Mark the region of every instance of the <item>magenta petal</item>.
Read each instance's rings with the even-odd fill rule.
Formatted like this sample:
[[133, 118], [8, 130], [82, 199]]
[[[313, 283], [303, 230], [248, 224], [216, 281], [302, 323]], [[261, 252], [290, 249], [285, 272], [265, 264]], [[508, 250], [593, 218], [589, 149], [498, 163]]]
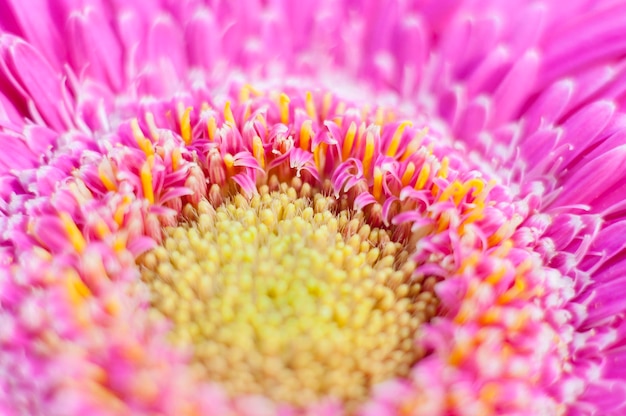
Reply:
[[562, 115], [564, 110], [574, 94], [575, 88], [575, 83], [571, 80], [564, 80], [552, 85], [544, 92], [536, 100], [524, 114], [523, 119], [525, 123], [525, 131], [529, 134], [534, 132], [544, 125], [550, 125], [557, 122]]
[[[54, 17], [49, 11], [51, 7], [59, 7], [59, 4], [53, 5], [47, 0], [34, 0], [27, 2], [16, 0], [7, 0], [8, 5], [3, 5], [3, 9], [1, 13], [0, 21], [3, 27], [8, 24], [14, 31], [14, 33], [26, 39], [35, 46], [43, 53], [48, 61], [54, 64], [56, 70], [61, 68], [63, 63], [65, 53], [58, 27], [53, 21]], [[4, 22], [7, 20], [12, 20], [12, 22]]]
[[38, 156], [31, 151], [21, 138], [1, 133], [0, 134], [0, 173], [13, 169], [26, 169], [36, 166]]
[[621, 221], [616, 223], [612, 224], [600, 231], [594, 242], [590, 248], [590, 252], [601, 253], [601, 261], [598, 262], [594, 262], [593, 267], [598, 267], [605, 263], [616, 259], [616, 255], [623, 252], [626, 248], [626, 239], [623, 238], [626, 236], [626, 221]]
[[603, 197], [614, 192], [616, 184], [621, 183], [626, 173], [626, 165], [624, 161], [626, 157], [626, 145], [622, 145], [612, 150], [611, 152], [598, 157], [584, 164], [573, 171], [563, 180], [562, 191], [553, 204], [555, 206], [563, 206], [573, 204], [590, 204], [599, 197]]
[[567, 143], [572, 145], [572, 151], [564, 155], [563, 163], [565, 167], [588, 147], [594, 147], [595, 142], [600, 134], [608, 124], [616, 111], [616, 107], [614, 103], [609, 101], [600, 101], [592, 104], [579, 111], [563, 124], [564, 138]]
[[66, 26], [70, 60], [78, 73], [86, 70], [88, 74], [110, 85], [113, 90], [119, 89], [122, 84], [122, 51], [111, 27], [106, 20], [103, 11], [92, 8], [87, 8], [82, 12], [75, 12], [69, 17]]
[[455, 129], [456, 135], [468, 138], [472, 138], [476, 134], [483, 130], [490, 121], [490, 119], [493, 113], [493, 104], [489, 98], [485, 96], [479, 96], [471, 102], [465, 110], [458, 124]]
[[536, 81], [541, 61], [538, 51], [530, 51], [519, 59], [515, 63], [495, 92], [493, 97], [495, 114], [494, 123], [497, 124], [508, 120], [516, 113], [527, 98], [527, 91], [532, 89]]
[[480, 94], [482, 92], [491, 92], [494, 87], [498, 85], [504, 74], [507, 73], [511, 65], [512, 56], [509, 50], [503, 47], [499, 47], [492, 51], [485, 57], [480, 65], [467, 80], [468, 95]]
[[213, 13], [207, 9], [202, 9], [194, 14], [185, 29], [185, 39], [187, 47], [187, 54], [189, 59], [190, 65], [201, 67], [208, 68], [217, 60], [220, 55], [220, 46], [219, 39], [216, 33], [218, 26]]
[[27, 94], [24, 98], [33, 103], [41, 115], [51, 128], [61, 131], [70, 123], [67, 111], [64, 107], [64, 97], [62, 79], [34, 48], [21, 40], [5, 35], [0, 41], [0, 52], [5, 63], [4, 67], [0, 65], [1, 70], [8, 71], [7, 75], [14, 83], [15, 87]]
[[581, 327], [593, 327], [603, 323], [606, 318], [613, 319], [626, 310], [626, 305], [623, 300], [626, 296], [626, 280], [623, 275], [626, 270], [622, 269], [620, 271], [622, 275], [616, 280], [606, 283], [599, 284], [595, 287], [589, 288], [591, 295], [587, 305], [587, 318]]
[[595, 407], [602, 409], [602, 413], [606, 415], [612, 414], [617, 415], [622, 414], [621, 410], [626, 399], [626, 390], [622, 384], [607, 380], [601, 382], [602, 386], [597, 386], [593, 384], [588, 385], [580, 398], [581, 402], [589, 401], [593, 403]]
[[552, 79], [558, 74], [570, 72], [579, 67], [598, 61], [616, 56], [622, 56], [626, 50], [626, 38], [622, 35], [626, 29], [626, 4], [615, 4], [601, 11], [593, 13], [581, 14], [579, 21], [572, 24], [570, 28], [559, 36], [555, 36], [550, 40], [546, 52], [547, 58], [545, 79]]
[[144, 46], [146, 54], [142, 57], [147, 61], [143, 64], [149, 63], [155, 67], [168, 66], [172, 66], [175, 74], [182, 76], [187, 68], [187, 59], [184, 53], [184, 40], [180, 28], [176, 26], [176, 23], [164, 16], [158, 18], [152, 25]]

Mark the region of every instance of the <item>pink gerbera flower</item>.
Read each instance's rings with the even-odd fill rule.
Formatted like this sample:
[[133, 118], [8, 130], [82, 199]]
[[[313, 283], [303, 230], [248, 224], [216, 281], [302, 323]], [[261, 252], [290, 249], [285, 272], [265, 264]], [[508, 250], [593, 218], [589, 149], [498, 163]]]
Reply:
[[624, 270], [625, 259], [626, 117], [623, 113], [626, 45], [625, 1], [512, 1], [273, 2], [263, 1], [0, 1], [0, 413], [8, 415], [490, 415], [623, 414], [626, 410]]

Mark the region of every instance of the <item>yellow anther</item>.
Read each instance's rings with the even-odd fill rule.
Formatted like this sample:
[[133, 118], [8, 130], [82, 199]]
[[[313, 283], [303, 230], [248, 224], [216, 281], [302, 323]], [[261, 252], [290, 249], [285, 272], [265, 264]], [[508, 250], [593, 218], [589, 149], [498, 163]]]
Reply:
[[402, 183], [404, 186], [408, 186], [411, 180], [412, 179], [416, 169], [415, 164], [412, 162], [408, 162], [408, 163], [404, 172], [401, 179]]
[[415, 136], [411, 140], [408, 144], [399, 161], [404, 161], [416, 153], [421, 146], [423, 139], [428, 133], [428, 127], [424, 127], [424, 128], [417, 132]]
[[323, 98], [322, 104], [321, 117], [323, 119], [327, 119], [328, 115], [332, 101], [333, 96], [330, 92], [326, 92]]
[[149, 157], [146, 161], [142, 166], [140, 170], [140, 178], [142, 186], [143, 193], [145, 198], [152, 204], [155, 202], [154, 195], [154, 191], [152, 181], [151, 159], [153, 157]]
[[122, 201], [116, 210], [113, 217], [115, 222], [120, 226], [122, 225], [124, 218], [126, 210], [131, 201], [129, 196], [125, 195], [122, 200]]
[[469, 189], [473, 188], [474, 190], [472, 193], [472, 197], [476, 198], [479, 194], [481, 194], [483, 190], [485, 187], [485, 182], [483, 179], [479, 178], [473, 178], [465, 182], [464, 186], [469, 192]]
[[364, 175], [368, 178], [371, 164], [373, 160], [373, 156], [375, 152], [375, 140], [373, 132], [367, 132], [366, 136], [366, 140], [365, 149], [363, 160], [363, 167]]
[[312, 120], [305, 120], [301, 126], [300, 133], [300, 137], [299, 144], [301, 149], [308, 151], [310, 148], [311, 140], [314, 134], [312, 126]]
[[441, 165], [437, 173], [437, 177], [445, 179], [448, 175], [449, 163], [449, 158], [446, 156], [444, 156], [441, 161]]
[[131, 120], [130, 124], [133, 136], [138, 143], [140, 143], [140, 139], [145, 139], [145, 137], [139, 125], [138, 119], [136, 118], [135, 118]]
[[66, 212], [61, 212], [59, 215], [64, 228], [69, 240], [73, 246], [75, 250], [79, 253], [83, 252], [87, 244], [85, 238], [80, 230], [70, 215]]
[[342, 146], [342, 160], [344, 161], [348, 158], [353, 147], [355, 137], [357, 130], [357, 125], [352, 121], [346, 133]]
[[[454, 318], [454, 322], [458, 324], [463, 324], [469, 321], [474, 313], [471, 306], [468, 302], [462, 302], [458, 311]], [[467, 293], [466, 298], [471, 297]]]
[[374, 125], [375, 124], [381, 127], [384, 123], [384, 116], [385, 116], [383, 107], [377, 107], [375, 115]]
[[506, 238], [509, 233], [511, 226], [509, 222], [504, 222], [498, 229], [495, 233], [488, 237], [487, 241], [489, 246], [492, 247], [498, 244], [505, 238]]
[[453, 197], [457, 198], [456, 197], [456, 195], [463, 189], [463, 185], [457, 180], [456, 180], [452, 182], [451, 182], [442, 193], [438, 200], [441, 202], [446, 201]]
[[504, 241], [492, 252], [492, 255], [496, 257], [503, 258], [507, 257], [510, 252], [514, 246], [514, 244], [512, 240], [508, 239]]
[[227, 172], [229, 176], [234, 176], [235, 172], [234, 168], [235, 160], [232, 154], [226, 154], [223, 159]]
[[207, 130], [208, 136], [210, 141], [214, 141], [217, 127], [216, 121], [215, 117], [211, 116], [210, 116], [207, 122]]
[[526, 283], [525, 278], [521, 275], [517, 275], [513, 286], [500, 296], [497, 300], [499, 304], [506, 304], [511, 302], [517, 299], [523, 299], [523, 296], [522, 296], [526, 289]]
[[[112, 173], [112, 167], [108, 160], [103, 160], [98, 166], [98, 171], [99, 177], [105, 187], [109, 191], [116, 191], [117, 187], [115, 182], [115, 178], [110, 178], [108, 174]], [[109, 166], [105, 167], [105, 162]]]
[[284, 124], [288, 124], [289, 120], [289, 107], [290, 99], [287, 94], [283, 93], [281, 93], [279, 97], [279, 105], [281, 121]]
[[521, 276], [522, 276], [533, 268], [533, 264], [532, 260], [528, 259], [526, 259], [516, 267], [516, 275]]
[[318, 170], [318, 171], [322, 171], [325, 165], [327, 145], [326, 143], [319, 143], [319, 144], [314, 150], [314, 161]]
[[484, 206], [481, 204], [468, 211], [464, 220], [459, 229], [461, 234], [463, 234], [466, 225], [482, 220], [484, 217]]
[[192, 108], [188, 106], [184, 111], [181, 117], [180, 122], [181, 136], [185, 144], [189, 145], [192, 139], [191, 122], [191, 116]]
[[397, 128], [393, 135], [390, 143], [387, 150], [386, 155], [389, 156], [394, 156], [399, 148], [400, 142], [404, 133], [404, 132], [407, 127], [411, 127], [414, 125], [409, 121], [403, 121]]
[[[342, 101], [339, 101], [335, 109], [335, 114], [339, 116], [340, 116], [344, 115], [346, 108], [346, 103]], [[341, 125], [342, 118], [341, 117], [338, 124]]]
[[239, 94], [239, 102], [243, 103], [249, 100], [250, 98], [250, 87], [247, 83], [241, 87]]
[[500, 266], [497, 270], [490, 274], [485, 278], [485, 281], [490, 284], [493, 285], [497, 284], [505, 275], [506, 273], [506, 267], [502, 266]]
[[126, 249], [127, 245], [127, 238], [128, 238], [127, 234], [123, 233], [118, 233], [115, 237], [113, 244], [113, 248], [115, 252], [120, 252]]
[[172, 166], [173, 171], [175, 171], [179, 169], [180, 163], [182, 159], [182, 154], [180, 148], [175, 148], [173, 151], [171, 156]]
[[420, 171], [417, 179], [415, 183], [414, 188], [417, 190], [423, 189], [427, 182], [430, 176], [431, 168], [430, 164], [426, 161], [423, 165]]
[[472, 194], [474, 197], [482, 191], [484, 187], [484, 181], [479, 178], [474, 178], [462, 183], [456, 180], [448, 186], [441, 196], [440, 201], [446, 200], [452, 197], [456, 205], [458, 206], [472, 188], [476, 189]]
[[241, 88], [239, 96], [239, 102], [244, 102], [249, 100], [251, 96], [258, 97], [263, 95], [263, 92], [255, 88], [251, 85], [250, 84], [246, 84]]
[[459, 366], [463, 361], [469, 351], [471, 351], [471, 347], [467, 345], [463, 345], [466, 343], [460, 343], [454, 346], [448, 358], [448, 362], [453, 366]]
[[226, 101], [223, 112], [224, 116], [225, 123], [229, 124], [234, 127], [236, 125], [234, 116], [231, 107], [231, 103], [230, 101]]
[[382, 190], [383, 174], [382, 170], [378, 167], [374, 167], [374, 178], [373, 191], [373, 195], [375, 199], [379, 200], [382, 194]]
[[244, 112], [243, 117], [244, 122], [248, 120], [250, 118], [251, 114], [251, 107], [250, 103], [246, 103]]
[[305, 108], [308, 115], [313, 119], [317, 119], [317, 114], [313, 97], [312, 93], [309, 91], [306, 92], [305, 104]]
[[265, 168], [265, 156], [262, 139], [258, 136], [254, 136], [252, 144], [253, 155], [259, 164], [261, 168]]
[[366, 104], [367, 105], [365, 105], [361, 107], [361, 118], [362, 120], [366, 120], [367, 119], [369, 115], [371, 110], [371, 106]]
[[438, 221], [438, 225], [437, 232], [439, 232], [440, 233], [449, 228], [450, 224], [450, 215], [448, 212], [444, 212], [440, 214]]
[[103, 238], [110, 234], [110, 229], [109, 227], [103, 219], [98, 219], [98, 220], [95, 226], [95, 230], [98, 237], [102, 239]]
[[497, 323], [501, 321], [501, 311], [496, 307], [491, 307], [480, 317], [479, 322], [484, 325], [492, 325]]
[[489, 382], [484, 385], [481, 389], [479, 395], [481, 401], [489, 404], [496, 403], [501, 394], [498, 384], [493, 382]]
[[91, 294], [91, 292], [84, 282], [83, 282], [78, 274], [73, 273], [69, 273], [66, 279], [66, 284], [67, 292], [69, 296], [71, 304], [75, 306], [80, 306]]
[[158, 138], [158, 128], [156, 124], [154, 114], [150, 112], [147, 112], [145, 116], [146, 123], [148, 127], [151, 136], [153, 140], [157, 140]]
[[480, 259], [480, 257], [478, 253], [475, 252], [470, 255], [463, 258], [461, 265], [459, 269], [459, 273], [464, 273], [468, 267], [475, 267], [478, 263]]
[[154, 149], [151, 141], [144, 136], [143, 132], [140, 127], [137, 118], [134, 118], [130, 123], [133, 136], [138, 144], [139, 148], [148, 156], [152, 156], [154, 153]]

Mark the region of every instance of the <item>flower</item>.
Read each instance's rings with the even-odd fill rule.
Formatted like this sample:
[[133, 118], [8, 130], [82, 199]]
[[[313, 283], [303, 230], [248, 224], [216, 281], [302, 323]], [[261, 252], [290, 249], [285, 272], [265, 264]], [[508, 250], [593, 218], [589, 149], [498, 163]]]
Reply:
[[622, 112], [625, 5], [618, 1], [580, 2], [380, 2], [209, 2], [39, 2], [36, 12], [31, 4], [3, 1], [0, 19], [0, 136], [5, 149], [0, 155], [0, 411], [12, 414], [281, 414], [623, 414], [624, 304], [621, 300], [624, 245], [624, 116]]

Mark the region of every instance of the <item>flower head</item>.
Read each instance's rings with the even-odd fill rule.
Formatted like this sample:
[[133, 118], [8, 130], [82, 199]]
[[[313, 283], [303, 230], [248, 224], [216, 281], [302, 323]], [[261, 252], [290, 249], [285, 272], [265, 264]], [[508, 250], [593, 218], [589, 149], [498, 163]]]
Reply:
[[564, 8], [554, 2], [394, 2], [383, 7], [376, 2], [306, 2], [299, 6], [261, 2], [64, 2], [52, 11], [53, 1], [29, 16], [26, 5], [8, 1], [0, 21], [0, 139], [6, 148], [0, 155], [0, 409], [6, 414], [240, 414], [244, 415], [351, 414], [585, 414], [622, 412], [626, 381], [621, 371], [624, 307], [621, 301], [624, 213], [621, 194], [625, 175], [621, 75], [626, 44], [615, 39], [625, 26], [621, 2], [576, 3]]

